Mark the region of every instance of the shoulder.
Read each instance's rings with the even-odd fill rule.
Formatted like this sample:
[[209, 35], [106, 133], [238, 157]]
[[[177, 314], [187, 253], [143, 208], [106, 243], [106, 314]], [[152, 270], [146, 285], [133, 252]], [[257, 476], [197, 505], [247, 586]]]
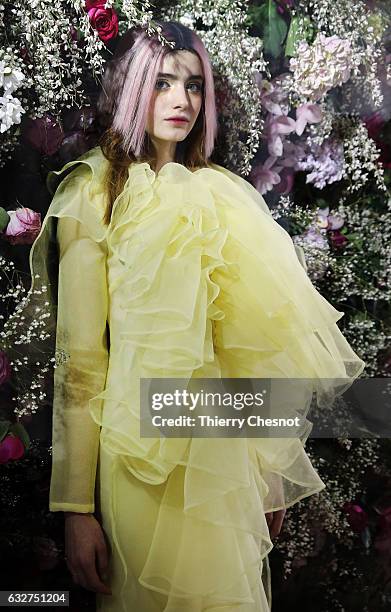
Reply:
[[85, 153], [77, 159], [66, 163], [60, 170], [50, 172], [47, 178], [47, 186], [53, 197], [47, 214], [59, 217], [73, 217], [88, 227], [92, 235], [101, 236], [104, 230], [103, 219], [106, 207], [106, 193], [104, 177], [108, 162], [98, 146]]
[[208, 166], [211, 169], [226, 177], [233, 183], [239, 187], [249, 190], [257, 190], [253, 186], [249, 181], [238, 174], [228, 169], [223, 166], [213, 163], [209, 163]]
[[229, 183], [230, 187], [235, 189], [237, 195], [243, 196], [243, 200], [250, 204], [252, 207], [256, 206], [256, 208], [261, 210], [271, 216], [271, 212], [263, 197], [251, 183], [250, 181], [220, 165], [212, 163], [208, 163], [208, 168], [225, 177]]
[[103, 186], [104, 174], [109, 163], [104, 156], [100, 147], [96, 146], [86, 152], [78, 158], [68, 162], [59, 170], [49, 172], [46, 183], [50, 193], [54, 195], [59, 186], [67, 179], [66, 184], [72, 183], [76, 181], [80, 183], [84, 180], [89, 182], [91, 187], [98, 189]]

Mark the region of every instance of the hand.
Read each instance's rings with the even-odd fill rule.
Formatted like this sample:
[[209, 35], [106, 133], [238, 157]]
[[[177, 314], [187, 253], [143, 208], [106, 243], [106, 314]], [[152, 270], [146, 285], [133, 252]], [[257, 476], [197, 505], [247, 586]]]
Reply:
[[265, 513], [266, 520], [269, 528], [270, 537], [273, 538], [279, 535], [281, 530], [284, 518], [286, 513], [286, 509], [282, 509], [274, 512]]
[[[92, 514], [70, 513], [65, 513], [65, 549], [67, 566], [72, 575], [74, 582], [89, 590], [104, 594], [111, 594], [111, 589], [102, 582], [103, 576], [107, 570], [108, 562], [107, 546], [105, 540], [103, 531], [99, 523]], [[96, 557], [98, 562], [98, 572], [96, 566]]]

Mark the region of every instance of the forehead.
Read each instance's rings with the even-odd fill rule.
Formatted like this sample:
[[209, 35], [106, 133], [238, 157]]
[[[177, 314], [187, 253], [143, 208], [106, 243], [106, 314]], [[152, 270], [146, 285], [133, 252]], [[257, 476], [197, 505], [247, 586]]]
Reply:
[[163, 59], [161, 67], [161, 72], [172, 73], [178, 76], [178, 77], [187, 78], [191, 75], [199, 74], [203, 76], [202, 64], [197, 54], [185, 50], [181, 50], [166, 55]]

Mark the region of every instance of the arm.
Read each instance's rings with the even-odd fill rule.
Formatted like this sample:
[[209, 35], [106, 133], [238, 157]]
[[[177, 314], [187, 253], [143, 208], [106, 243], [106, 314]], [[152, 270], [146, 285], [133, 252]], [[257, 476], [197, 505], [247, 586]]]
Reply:
[[106, 255], [105, 246], [90, 237], [83, 224], [70, 217], [63, 217], [58, 220], [57, 236], [59, 252], [58, 302], [56, 348], [64, 350], [69, 357], [67, 361], [57, 366], [54, 375], [53, 430], [53, 458], [49, 506], [51, 511], [86, 513], [94, 512], [94, 493], [100, 429], [89, 414], [89, 400], [104, 389], [108, 364], [107, 329], [106, 325], [108, 304], [106, 273]]

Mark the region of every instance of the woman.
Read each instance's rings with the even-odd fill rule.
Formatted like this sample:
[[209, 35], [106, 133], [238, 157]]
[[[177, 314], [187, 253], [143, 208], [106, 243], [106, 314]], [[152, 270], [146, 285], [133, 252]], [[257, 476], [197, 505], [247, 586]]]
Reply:
[[[302, 447], [305, 436], [290, 438], [151, 438], [140, 436], [140, 378], [311, 378], [320, 401], [348, 387], [364, 367], [335, 324], [342, 316], [314, 289], [299, 262], [289, 235], [275, 222], [261, 196], [246, 180], [210, 161], [217, 130], [212, 71], [205, 48], [195, 33], [177, 22], [163, 24], [163, 36], [175, 43], [174, 49], [148, 37], [141, 27], [127, 32], [106, 74], [99, 108], [110, 121], [101, 144], [55, 174], [77, 165], [60, 183], [32, 251], [32, 273], [37, 254], [44, 252], [49, 219], [56, 219], [59, 254], [56, 350], [66, 357], [56, 365], [53, 422], [53, 465], [49, 509], [66, 512], [66, 559], [75, 582], [97, 593], [98, 610], [136, 612], [269, 611], [271, 605], [270, 580], [267, 556], [280, 529], [285, 510], [300, 499], [325, 488]], [[291, 395], [289, 405], [299, 412], [304, 408]]]

